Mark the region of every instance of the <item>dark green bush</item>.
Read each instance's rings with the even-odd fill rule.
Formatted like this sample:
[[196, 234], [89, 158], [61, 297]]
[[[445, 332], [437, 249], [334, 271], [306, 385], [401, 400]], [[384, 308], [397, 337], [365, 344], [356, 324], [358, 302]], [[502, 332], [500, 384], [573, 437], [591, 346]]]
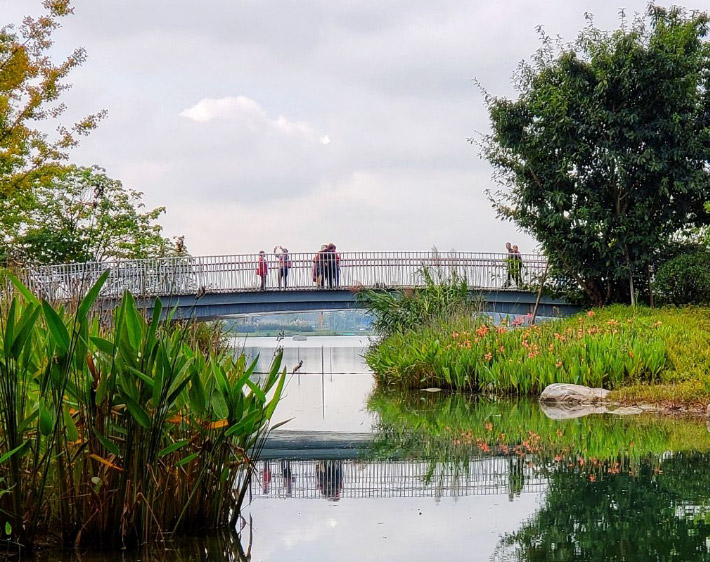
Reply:
[[706, 250], [700, 250], [679, 255], [664, 263], [657, 271], [653, 286], [657, 296], [662, 302], [679, 305], [686, 304], [710, 304], [710, 253]]

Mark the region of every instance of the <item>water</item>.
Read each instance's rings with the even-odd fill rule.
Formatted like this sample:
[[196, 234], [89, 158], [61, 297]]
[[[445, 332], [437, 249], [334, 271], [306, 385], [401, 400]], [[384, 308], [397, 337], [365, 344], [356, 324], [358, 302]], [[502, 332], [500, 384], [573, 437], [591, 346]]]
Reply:
[[[286, 459], [269, 456], [259, 464], [239, 541], [234, 535], [179, 543], [170, 552], [114, 555], [110, 558], [84, 555], [83, 561], [194, 560], [245, 560], [248, 551], [252, 561], [473, 560], [685, 561], [710, 559], [710, 435], [704, 421], [648, 416], [597, 415], [565, 420], [550, 419], [534, 401], [512, 401], [426, 393], [388, 395], [374, 392], [372, 379], [362, 358], [366, 338], [309, 338], [305, 341], [284, 340], [284, 360], [289, 372], [302, 361], [301, 368], [289, 377], [285, 395], [275, 414], [275, 421], [291, 419], [278, 433], [285, 442], [304, 432], [329, 433], [330, 449]], [[244, 350], [252, 356], [260, 355], [259, 370], [266, 370], [275, 348], [274, 338], [249, 338]], [[52, 561], [77, 560], [72, 554], [50, 556]], [[339, 442], [357, 443], [352, 449], [339, 448]]]

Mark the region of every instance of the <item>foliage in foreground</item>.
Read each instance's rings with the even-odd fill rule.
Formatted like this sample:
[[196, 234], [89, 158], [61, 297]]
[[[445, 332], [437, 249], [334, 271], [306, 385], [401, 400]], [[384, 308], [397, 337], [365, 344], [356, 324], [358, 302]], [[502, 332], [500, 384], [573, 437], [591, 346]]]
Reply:
[[88, 312], [106, 278], [105, 273], [70, 317], [64, 310], [39, 301], [16, 281], [21, 296], [6, 297], [0, 315], [0, 531], [6, 535], [3, 541], [31, 549], [38, 531], [60, 535], [65, 544], [129, 545], [173, 536], [176, 532], [193, 533], [234, 526], [247, 488], [248, 480], [284, 384], [285, 370], [279, 374], [281, 355], [276, 356], [268, 375], [259, 381], [252, 374], [256, 363], [247, 366], [244, 356], [207, 353], [189, 345], [187, 330], [160, 323], [159, 301], [149, 323], [142, 318], [131, 295], [126, 293], [108, 329]]
[[366, 360], [375, 373], [377, 384], [383, 387], [415, 388], [438, 387], [497, 393], [538, 394], [551, 383], [571, 383], [611, 389], [634, 383], [653, 383], [675, 372], [679, 378], [689, 360], [683, 357], [684, 352], [690, 353], [706, 367], [710, 365], [710, 357], [705, 357], [710, 337], [702, 328], [710, 323], [710, 312], [702, 309], [685, 310], [655, 310], [617, 306], [584, 313], [572, 318], [547, 322], [532, 326], [494, 325], [485, 317], [457, 316], [386, 338], [368, 350]]
[[640, 16], [612, 32], [601, 31], [590, 22], [573, 44], [563, 44], [543, 35], [543, 45], [530, 63], [523, 63], [516, 75], [517, 101], [485, 95], [493, 132], [482, 140], [482, 153], [494, 167], [503, 190], [490, 196], [499, 215], [511, 220], [538, 239], [550, 263], [551, 274], [564, 276], [583, 289], [594, 305], [632, 301], [639, 284], [648, 285], [648, 268], [679, 229], [709, 224], [705, 204], [710, 183], [707, 167], [710, 157], [710, 112], [708, 14], [675, 7], [667, 9], [650, 4], [646, 18]]
[[472, 311], [473, 306], [469, 299], [467, 281], [454, 271], [447, 277], [440, 271], [423, 268], [421, 274], [425, 283], [423, 287], [408, 289], [384, 290], [386, 289], [362, 290], [357, 295], [357, 299], [374, 318], [372, 328], [380, 336], [386, 336], [407, 331], [428, 323], [434, 319], [447, 317], [454, 313]]

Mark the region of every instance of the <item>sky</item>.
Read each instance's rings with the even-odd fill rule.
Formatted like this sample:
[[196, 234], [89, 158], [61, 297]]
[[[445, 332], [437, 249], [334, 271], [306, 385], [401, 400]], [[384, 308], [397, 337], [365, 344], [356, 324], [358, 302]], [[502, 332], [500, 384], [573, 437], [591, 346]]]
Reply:
[[[62, 28], [55, 33], [54, 60], [65, 57], [76, 47], [85, 47], [89, 58], [67, 78], [73, 87], [61, 97], [68, 108], [61, 121], [69, 123], [105, 108], [108, 117], [72, 153], [71, 160], [80, 165], [99, 165], [126, 187], [143, 191], [146, 207], [166, 206], [168, 212], [160, 218], [166, 237], [183, 235], [192, 255], [244, 254], [281, 245], [293, 252], [317, 251], [321, 243], [335, 242], [339, 251], [442, 251], [503, 252], [506, 240], [518, 244], [522, 252], [535, 252], [536, 242], [509, 222], [498, 219], [485, 191], [497, 189], [489, 163], [480, 158], [478, 146], [467, 141], [489, 132], [489, 119], [477, 80], [492, 96], [516, 97], [511, 79], [520, 60], [528, 59], [541, 44], [537, 28], [571, 42], [586, 24], [584, 13], [593, 13], [595, 24], [602, 29], [618, 28], [620, 8], [629, 16], [645, 10], [646, 0], [509, 0], [505, 2], [446, 0], [303, 0], [73, 0], [74, 14], [62, 20]], [[41, 0], [0, 0], [0, 26], [42, 13]], [[685, 6], [708, 9], [703, 0]]]

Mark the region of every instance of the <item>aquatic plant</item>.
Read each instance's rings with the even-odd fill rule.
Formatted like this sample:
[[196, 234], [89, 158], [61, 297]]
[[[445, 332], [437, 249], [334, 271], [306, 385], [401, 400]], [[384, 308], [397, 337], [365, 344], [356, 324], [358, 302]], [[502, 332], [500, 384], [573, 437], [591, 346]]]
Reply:
[[413, 388], [440, 387], [499, 393], [528, 394], [539, 393], [549, 384], [561, 382], [581, 384], [612, 389], [631, 382], [654, 382], [666, 365], [665, 327], [650, 315], [641, 311], [629, 314], [621, 307], [579, 315], [575, 318], [525, 326], [515, 326], [516, 321], [495, 326], [489, 318], [480, 315], [460, 314], [403, 332], [394, 333], [369, 349], [365, 358], [375, 373], [377, 384], [384, 387]]
[[367, 289], [357, 293], [357, 299], [374, 318], [371, 326], [378, 336], [385, 337], [406, 331], [430, 322], [436, 318], [443, 318], [457, 312], [473, 311], [475, 307], [470, 299], [466, 279], [453, 270], [447, 275], [441, 270], [433, 270], [425, 267], [420, 270], [425, 283], [423, 287], [391, 290], [383, 289]]
[[283, 387], [285, 375], [278, 352], [266, 377], [257, 378], [253, 372], [257, 361], [247, 365], [244, 356], [204, 351], [189, 345], [188, 328], [161, 322], [161, 303], [157, 301], [150, 322], [142, 317], [131, 294], [126, 293], [107, 328], [90, 312], [107, 274], [103, 275], [72, 313], [39, 300], [14, 278], [17, 293], [3, 300], [0, 316], [0, 531], [4, 533], [3, 541], [31, 549], [38, 532], [59, 534], [66, 545], [90, 543], [123, 547], [169, 537], [177, 533], [196, 533], [234, 526], [246, 492], [249, 478]]

